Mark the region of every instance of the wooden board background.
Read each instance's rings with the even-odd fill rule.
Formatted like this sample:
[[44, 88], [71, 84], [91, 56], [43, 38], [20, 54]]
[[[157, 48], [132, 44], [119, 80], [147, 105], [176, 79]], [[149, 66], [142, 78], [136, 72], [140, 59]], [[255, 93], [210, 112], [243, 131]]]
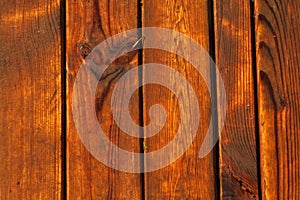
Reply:
[[62, 145], [61, 141], [62, 131], [62, 100], [61, 96], [62, 88], [61, 70], [62, 66], [61, 54], [65, 54], [61, 48], [61, 27], [60, 23], [61, 5], [59, 1], [47, 1], [43, 0], [23, 2], [18, 0], [14, 1], [5, 0], [0, 2], [0, 93], [0, 118], [1, 122], [0, 131], [1, 135], [0, 142], [0, 199], [60, 199], [62, 191]]
[[226, 88], [227, 106], [227, 113], [225, 125], [220, 140], [219, 146], [220, 160], [221, 198], [226, 199], [234, 198], [241, 199], [258, 199], [257, 145], [257, 141], [255, 115], [255, 87], [253, 70], [255, 66], [252, 55], [253, 51], [252, 44], [254, 41], [251, 30], [252, 23], [251, 16], [251, 8], [250, 1], [242, 1], [230, 0], [226, 4], [221, 1], [215, 1], [214, 9], [215, 11], [214, 19], [215, 29], [215, 43], [216, 63], [219, 68], [222, 77]]
[[[187, 199], [216, 199], [217, 195], [217, 177], [215, 172], [217, 169], [216, 162], [216, 151], [213, 151], [203, 159], [198, 159], [198, 153], [203, 140], [207, 129], [210, 121], [210, 101], [208, 89], [204, 81], [191, 64], [186, 61], [177, 55], [153, 49], [146, 49], [143, 53], [143, 63], [160, 63], [179, 71], [188, 81], [192, 86], [195, 91], [202, 91], [196, 95], [200, 105], [201, 120], [195, 141], [183, 156], [167, 167], [157, 171], [145, 174], [145, 199], [179, 199], [183, 197]], [[181, 1], [167, 1], [155, 0], [153, 1], [145, 1], [142, 8], [143, 10], [143, 26], [148, 27], [158, 27], [167, 28], [178, 31], [187, 35], [202, 45], [202, 47], [208, 51], [210, 50], [209, 18], [208, 1], [187, 2]], [[180, 121], [181, 112], [178, 107], [177, 97], [164, 87], [150, 84], [143, 87], [144, 120], [145, 124], [149, 123], [148, 112], [151, 105], [159, 103], [165, 107], [168, 116], [165, 127], [157, 135], [145, 140], [146, 148], [145, 153], [159, 149], [168, 144], [176, 134]], [[183, 50], [182, 44], [178, 44], [178, 51]], [[187, 87], [182, 83], [178, 83], [177, 87]], [[142, 78], [146, 80], [149, 75], [144, 73]], [[200, 16], [198, 14], [199, 9], [203, 11]], [[147, 167], [147, 159], [144, 166]], [[174, 83], [178, 82], [175, 79]]]
[[[281, 0], [228, 1], [198, 0], [193, 1], [171, 0], [132, 1], [128, 0], [84, 0], [38, 1], [2, 0], [0, 4], [0, 147], [0, 199], [267, 199], [300, 199], [300, 91], [300, 64], [298, 49], [300, 45], [300, 14], [300, 2], [296, 0], [285, 1]], [[84, 60], [95, 46], [109, 37], [130, 29], [147, 26], [169, 28], [183, 33], [192, 38], [205, 48], [215, 61], [225, 84], [227, 99], [227, 116], [224, 128], [217, 144], [212, 152], [202, 159], [198, 159], [198, 152], [203, 139], [203, 130], [207, 129], [211, 113], [209, 93], [202, 78], [187, 61], [171, 53], [152, 49], [135, 51], [114, 62], [106, 71], [107, 77], [99, 82], [95, 102], [99, 122], [109, 138], [113, 143], [126, 150], [136, 152], [148, 152], [159, 149], [170, 141], [176, 133], [180, 118], [177, 99], [168, 89], [157, 85], [148, 85], [136, 91], [132, 97], [129, 109], [134, 121], [140, 125], [150, 123], [148, 114], [150, 106], [158, 103], [164, 106], [169, 113], [165, 127], [157, 136], [143, 140], [132, 138], [119, 129], [112, 116], [110, 102], [113, 89], [119, 78], [129, 70], [141, 64], [154, 62], [164, 64], [181, 73], [191, 84], [197, 93], [200, 111], [204, 117], [201, 121], [196, 139], [183, 156], [169, 166], [154, 172], [142, 174], [131, 174], [110, 169], [95, 159], [86, 149], [78, 137], [72, 117], [72, 91], [77, 72]], [[149, 74], [138, 72], [131, 82], [143, 81]], [[128, 46], [139, 40], [139, 35]], [[108, 156], [114, 158], [115, 152], [113, 152]], [[90, 97], [82, 97], [88, 101]], [[146, 160], [143, 167], [147, 167]]]
[[299, 94], [300, 81], [299, 66], [299, 54], [298, 52], [300, 35], [298, 30], [299, 28], [299, 14], [294, 12], [300, 8], [300, 1], [293, 0], [288, 2], [282, 1], [260, 1], [255, 5], [256, 17], [256, 44], [257, 66], [259, 113], [259, 120], [261, 159], [261, 173], [262, 199], [300, 199], [300, 190], [299, 179], [300, 175], [299, 168], [300, 164], [299, 159], [299, 133], [300, 129], [299, 118], [299, 105], [300, 101]]
[[[101, 1], [94, 0], [90, 1], [67, 2], [67, 87], [67, 172], [67, 199], [125, 199], [129, 197], [133, 199], [138, 199], [142, 198], [142, 186], [140, 174], [133, 174], [120, 172], [109, 168], [102, 164], [91, 155], [83, 145], [77, 133], [72, 117], [72, 89], [77, 72], [84, 59], [95, 46], [102, 41], [116, 34], [136, 27], [138, 23], [137, 16], [138, 12], [136, 3], [131, 1]], [[111, 95], [115, 84], [122, 75], [131, 68], [137, 66], [138, 62], [138, 56], [136, 51], [135, 54], [129, 56], [111, 65], [106, 71], [107, 75], [102, 75], [107, 77], [99, 82], [95, 102], [97, 115], [102, 128], [113, 143], [129, 151], [139, 152], [141, 147], [139, 139], [132, 139], [122, 132], [115, 123], [111, 111]], [[139, 96], [137, 92], [132, 99], [131, 113], [134, 113], [132, 117], [139, 123]], [[109, 156], [114, 159], [114, 152], [111, 152]], [[84, 97], [86, 101], [90, 101], [90, 97]], [[138, 74], [136, 77], [134, 81], [138, 80]], [[117, 108], [123, 105], [115, 105]]]

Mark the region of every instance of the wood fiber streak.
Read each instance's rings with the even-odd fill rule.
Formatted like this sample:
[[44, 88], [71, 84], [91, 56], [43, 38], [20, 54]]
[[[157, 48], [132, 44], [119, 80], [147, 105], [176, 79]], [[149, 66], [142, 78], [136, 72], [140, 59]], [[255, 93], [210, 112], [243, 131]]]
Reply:
[[296, 0], [287, 1], [255, 0], [256, 34], [257, 68], [259, 100], [259, 121], [260, 137], [261, 171], [262, 177], [261, 186], [263, 199], [300, 199], [300, 140], [299, 136], [300, 126], [300, 57], [299, 53], [300, 43], [300, 35], [299, 31], [300, 21], [299, 8], [300, 10], [300, 2]]
[[231, 1], [215, 1], [214, 9], [215, 23], [215, 44], [216, 62], [225, 85], [227, 102], [227, 114], [224, 128], [219, 141], [220, 165], [220, 179], [221, 199], [258, 199], [257, 155], [256, 148], [258, 139], [256, 138], [254, 88], [252, 51], [251, 24], [250, 1], [229, 0]]
[[61, 114], [61, 58], [60, 5], [59, 1], [30, 0], [25, 2], [19, 0], [11, 1], [5, 0], [0, 2], [0, 123], [0, 131], [1, 135], [0, 144], [0, 199], [61, 199], [61, 182]]
[[[106, 39], [116, 34], [137, 27], [137, 2], [125, 0], [95, 0], [87, 1], [83, 0], [79, 1], [68, 0], [67, 3], [67, 117], [67, 195], [68, 199], [141, 199], [142, 192], [141, 190], [142, 186], [139, 174], [134, 174], [126, 173], [114, 170], [106, 166], [97, 160], [87, 151], [79, 137], [72, 118], [72, 93], [75, 77], [85, 57], [90, 53], [93, 48]], [[133, 52], [120, 58], [109, 67], [104, 74], [99, 82], [94, 101], [99, 122], [103, 130], [112, 143], [126, 150], [134, 152], [140, 152], [140, 144], [139, 140], [128, 136], [119, 129], [114, 120], [111, 110], [111, 95], [115, 85], [119, 78], [126, 72], [137, 65], [137, 52]], [[130, 111], [135, 122], [139, 124], [139, 97], [137, 92], [131, 97]], [[99, 62], [103, 61], [101, 53], [93, 57]], [[110, 152], [108, 156], [111, 160], [115, 160], [115, 152]], [[90, 101], [90, 97], [81, 96], [86, 101]], [[138, 81], [138, 74], [132, 81]], [[113, 105], [119, 107], [124, 105]], [[135, 41], [139, 38], [134, 38], [134, 43]], [[122, 49], [122, 44], [118, 46]]]
[[[199, 150], [207, 130], [211, 116], [211, 109], [209, 93], [204, 81], [199, 73], [194, 69], [192, 65], [179, 56], [159, 50], [149, 49], [145, 49], [143, 57], [143, 63], [158, 63], [163, 64], [179, 72], [192, 86], [197, 95], [201, 118], [199, 128], [194, 142], [186, 152], [176, 161], [170, 165], [157, 171], [145, 174], [145, 199], [204, 199], [208, 200], [217, 198], [217, 188], [215, 158], [215, 151], [210, 152], [206, 157], [202, 159], [198, 158]], [[195, 40], [205, 49], [209, 51], [209, 41], [210, 37], [209, 30], [209, 21], [208, 17], [209, 1], [204, 1], [158, 0], [153, 0], [149, 1], [144, 1], [142, 6], [143, 14], [143, 26], [148, 27], [160, 27], [172, 29], [183, 33]], [[161, 104], [166, 110], [167, 120], [162, 130], [156, 135], [144, 141], [145, 152], [150, 152], [161, 148], [169, 143], [176, 134], [180, 121], [181, 114], [188, 114], [188, 112], [180, 113], [177, 97], [171, 91], [164, 87], [159, 85], [150, 84], [143, 87], [144, 121], [145, 125], [151, 122], [148, 115], [150, 107], [154, 104]], [[176, 87], [182, 87], [186, 91], [186, 85], [182, 83], [176, 83]], [[184, 51], [184, 44], [178, 44], [178, 51]], [[143, 78], [147, 79], [149, 75], [144, 73]], [[145, 162], [145, 168], [152, 163]], [[162, 113], [155, 113], [157, 118]]]

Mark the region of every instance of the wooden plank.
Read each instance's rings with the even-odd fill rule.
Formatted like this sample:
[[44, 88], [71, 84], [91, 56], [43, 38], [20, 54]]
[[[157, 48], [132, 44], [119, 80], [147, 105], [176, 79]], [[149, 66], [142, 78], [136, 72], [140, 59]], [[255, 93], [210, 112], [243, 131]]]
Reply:
[[[67, 195], [68, 199], [126, 199], [129, 197], [132, 199], [140, 199], [142, 194], [141, 186], [140, 174], [133, 174], [117, 171], [107, 167], [92, 156], [83, 145], [77, 133], [72, 116], [72, 93], [75, 77], [84, 59], [95, 46], [109, 37], [121, 32], [137, 27], [137, 2], [125, 0], [111, 1], [85, 0], [77, 1], [67, 0], [67, 96], [68, 100], [67, 105], [67, 178]], [[95, 100], [96, 110], [100, 125], [112, 143], [128, 151], [136, 152], [140, 152], [141, 146], [139, 139], [135, 139], [122, 132], [116, 124], [112, 115], [111, 108], [111, 97], [114, 87], [118, 80], [125, 72], [134, 67], [137, 66], [138, 60], [137, 52], [133, 52], [112, 64], [107, 70], [105, 77], [99, 83]], [[130, 109], [132, 116], [136, 123], [139, 123], [139, 101], [138, 92], [132, 96]], [[114, 161], [115, 152], [110, 152], [108, 156]], [[84, 101], [90, 101], [90, 97], [86, 96], [82, 96]], [[137, 74], [133, 81], [138, 81], [138, 76]], [[102, 57], [96, 57], [101, 62]], [[120, 107], [123, 105], [114, 105]]]
[[257, 155], [256, 148], [257, 143], [255, 121], [254, 80], [253, 75], [252, 44], [253, 40], [251, 37], [251, 16], [250, 1], [245, 1], [231, 0], [226, 2], [220, 1], [214, 1], [215, 31], [215, 45], [216, 63], [219, 69], [226, 88], [227, 103], [227, 114], [224, 128], [219, 141], [220, 163], [220, 179], [221, 199], [258, 199]]
[[[193, 87], [197, 94], [201, 116], [200, 124], [195, 141], [187, 151], [176, 161], [163, 169], [145, 174], [145, 199], [217, 199], [217, 187], [215, 161], [215, 151], [211, 152], [203, 159], [198, 158], [199, 150], [209, 124], [211, 114], [210, 109], [210, 100], [208, 90], [200, 74], [194, 69], [192, 65], [180, 57], [160, 50], [146, 49], [143, 54], [144, 63], [158, 63], [163, 64], [181, 73]], [[143, 26], [148, 27], [159, 27], [172, 29], [183, 33], [197, 41], [201, 46], [209, 52], [209, 40], [208, 9], [209, 1], [173, 1], [153, 0], [151, 1], [143, 1]], [[167, 120], [162, 130], [156, 135], [150, 138], [144, 140], [145, 153], [160, 149], [172, 140], [176, 133], [179, 125], [181, 113], [179, 112], [177, 97], [169, 90], [162, 86], [149, 84], [143, 87], [144, 123], [146, 126], [150, 121], [148, 114], [150, 107], [154, 104], [161, 104], [166, 110]], [[145, 80], [149, 77], [147, 73], [143, 73], [143, 79]], [[145, 159], [145, 169], [150, 164]], [[179, 44], [178, 51], [185, 50]], [[160, 117], [161, 113], [156, 113], [155, 117]], [[182, 83], [180, 87], [187, 87]]]
[[0, 199], [61, 199], [61, 180], [61, 105], [61, 62], [60, 1], [31, 0], [26, 2], [17, 0], [13, 1], [5, 0], [0, 2], [0, 78], [0, 131], [1, 135], [0, 144]]
[[300, 199], [300, 162], [299, 158], [300, 146], [300, 140], [299, 136], [300, 126], [300, 119], [299, 115], [300, 103], [300, 57], [299, 53], [300, 43], [300, 35], [299, 30], [300, 20], [299, 16], [300, 2], [296, 0], [287, 1], [261, 0], [255, 0], [256, 29], [257, 72], [258, 80], [259, 106], [260, 151], [261, 151], [262, 199]]

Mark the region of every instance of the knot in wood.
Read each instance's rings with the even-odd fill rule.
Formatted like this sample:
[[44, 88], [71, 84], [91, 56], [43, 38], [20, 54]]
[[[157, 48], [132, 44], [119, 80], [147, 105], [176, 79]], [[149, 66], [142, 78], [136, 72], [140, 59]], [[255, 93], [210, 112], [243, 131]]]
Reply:
[[90, 46], [86, 43], [84, 43], [80, 45], [80, 52], [83, 57], [84, 58], [90, 54], [91, 50]]

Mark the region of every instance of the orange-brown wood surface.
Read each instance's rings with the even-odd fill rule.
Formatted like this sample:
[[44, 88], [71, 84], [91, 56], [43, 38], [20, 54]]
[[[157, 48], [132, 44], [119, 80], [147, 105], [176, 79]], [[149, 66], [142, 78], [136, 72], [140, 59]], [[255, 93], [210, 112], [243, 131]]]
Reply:
[[215, 45], [216, 63], [219, 69], [226, 88], [227, 104], [227, 114], [224, 128], [219, 141], [220, 172], [220, 186], [222, 199], [258, 199], [257, 155], [256, 148], [257, 143], [255, 121], [255, 102], [253, 70], [254, 66], [254, 62], [252, 58], [252, 45], [253, 39], [251, 35], [251, 16], [250, 1], [242, 1], [232, 0], [225, 3], [222, 1], [215, 1], [214, 9], [215, 33]]
[[[2, 0], [0, 4], [0, 193], [0, 199], [131, 199], [135, 200], [170, 199], [231, 199], [300, 200], [300, 137], [300, 63], [298, 50], [300, 46], [300, 2], [296, 0], [255, 0], [251, 1], [235, 0], [197, 0], [193, 1], [173, 0], [87, 0], [38, 1]], [[82, 101], [94, 103], [99, 124], [112, 144], [128, 151], [149, 153], [158, 150], [171, 142], [178, 130], [182, 116], [193, 112], [181, 112], [178, 97], [166, 87], [156, 84], [147, 84], [133, 93], [128, 109], [134, 122], [141, 126], [150, 124], [150, 107], [158, 103], [165, 108], [167, 118], [163, 128], [157, 135], [144, 139], [131, 137], [117, 125], [115, 119], [122, 119], [121, 115], [112, 116], [112, 108], [119, 109], [125, 105], [120, 101], [111, 102], [113, 90], [119, 80], [131, 69], [146, 63], [161, 63], [180, 73], [193, 87], [199, 103], [200, 119], [195, 140], [182, 156], [170, 165], [156, 171], [144, 173], [127, 173], [112, 169], [98, 161], [84, 145], [76, 129], [72, 111], [72, 102], [83, 116], [88, 113], [78, 105], [72, 95], [77, 94]], [[219, 100], [212, 102], [208, 89], [218, 98], [216, 71], [209, 71], [211, 88], [206, 85], [204, 79], [186, 59], [170, 52], [154, 49], [135, 50], [115, 60], [105, 72], [98, 83], [95, 98], [74, 92], [73, 88], [78, 71], [88, 58], [97, 62], [108, 60], [103, 53], [105, 49], [98, 49], [98, 53], [90, 55], [91, 51], [101, 42], [116, 34], [136, 27], [160, 27], [181, 32], [199, 43], [215, 61], [225, 85], [227, 100], [227, 115], [224, 128], [214, 149], [204, 158], [197, 157], [212, 116], [214, 124], [221, 121], [217, 111], [212, 109]], [[109, 51], [118, 53], [125, 47], [146, 44], [147, 40], [141, 32], [127, 37], [122, 41], [114, 40]], [[152, 76], [145, 69], [137, 71], [118, 95], [121, 99], [129, 87], [145, 82]], [[133, 158], [128, 161], [141, 164], [141, 170], [151, 168], [151, 160]], [[105, 157], [115, 163], [122, 162], [117, 151], [109, 151]], [[184, 92], [183, 97], [188, 90], [187, 85], [175, 80], [169, 82]], [[184, 52], [189, 48], [175, 39], [176, 51]], [[161, 119], [163, 113], [157, 112], [154, 117]], [[162, 75], [160, 71], [152, 71], [156, 76]], [[96, 77], [88, 76], [87, 83]], [[181, 149], [180, 145], [173, 150]], [[78, 89], [83, 90], [83, 84]]]
[[256, 45], [257, 65], [259, 112], [260, 146], [261, 164], [260, 170], [262, 175], [261, 179], [262, 199], [300, 199], [300, 165], [299, 156], [300, 148], [299, 144], [300, 119], [299, 115], [300, 103], [300, 74], [299, 55], [298, 50], [300, 46], [299, 17], [300, 2], [295, 0], [288, 1], [274, 1], [262, 0], [256, 2], [255, 10], [256, 24]]
[[[133, 174], [116, 171], [107, 167], [92, 156], [83, 145], [77, 133], [72, 116], [72, 91], [77, 72], [85, 58], [96, 45], [102, 41], [120, 32], [137, 27], [137, 7], [136, 2], [130, 1], [101, 1], [94, 0], [90, 1], [79, 1], [77, 2], [67, 1], [67, 100], [67, 194], [67, 199], [140, 199], [142, 194], [140, 174]], [[100, 80], [97, 90], [95, 101], [96, 110], [99, 122], [106, 135], [112, 142], [120, 147], [129, 151], [139, 152], [141, 147], [139, 139], [131, 138], [121, 131], [115, 123], [111, 110], [111, 95], [115, 84], [122, 75], [131, 68], [137, 65], [137, 52], [136, 52], [112, 64], [106, 71], [105, 78]], [[135, 93], [131, 100], [132, 105], [130, 109], [136, 122], [139, 123], [139, 100], [138, 93]], [[116, 152], [110, 152], [108, 156], [112, 159], [116, 159], [114, 156]], [[90, 96], [82, 96], [86, 101], [90, 101]], [[136, 77], [134, 81], [138, 81], [138, 74]], [[114, 105], [120, 108], [121, 105]], [[99, 59], [96, 55], [95, 59]]]
[[[177, 55], [158, 50], [146, 49], [143, 55], [143, 63], [160, 63], [178, 71], [188, 80], [196, 92], [199, 103], [199, 109], [201, 114], [201, 118], [199, 127], [195, 141], [188, 150], [176, 161], [170, 165], [157, 171], [145, 174], [145, 199], [214, 199], [218, 197], [217, 180], [216, 151], [212, 151], [203, 159], [198, 159], [199, 150], [209, 125], [211, 114], [211, 108], [209, 95], [207, 86], [199, 73], [195, 70], [193, 66]], [[143, 6], [143, 26], [148, 27], [159, 27], [171, 29], [183, 33], [197, 41], [202, 47], [208, 51], [210, 50], [209, 40], [211, 36], [209, 33], [209, 1], [175, 1], [154, 0], [152, 1], [144, 1]], [[155, 136], [144, 140], [147, 153], [159, 149], [168, 144], [176, 134], [180, 123], [180, 116], [191, 114], [187, 110], [182, 113], [180, 111], [177, 97], [169, 90], [164, 87], [154, 84], [143, 87], [144, 120], [145, 125], [149, 123], [149, 119], [148, 115], [149, 109], [153, 104], [160, 104], [165, 107], [167, 118], [166, 123], [163, 129]], [[173, 81], [176, 87], [183, 87], [185, 91], [187, 89], [185, 84]], [[178, 47], [177, 51], [184, 51], [184, 44], [177, 43]], [[143, 72], [143, 79], [147, 79], [149, 75]], [[145, 168], [152, 163], [145, 162]], [[155, 113], [159, 115], [163, 113]], [[173, 156], [171, 152], [169, 156]]]
[[46, 1], [42, 0], [34, 1], [7, 1], [0, 1], [0, 122], [0, 199], [60, 199], [62, 195], [61, 178], [62, 174], [61, 129], [61, 58], [60, 5], [59, 1]]

